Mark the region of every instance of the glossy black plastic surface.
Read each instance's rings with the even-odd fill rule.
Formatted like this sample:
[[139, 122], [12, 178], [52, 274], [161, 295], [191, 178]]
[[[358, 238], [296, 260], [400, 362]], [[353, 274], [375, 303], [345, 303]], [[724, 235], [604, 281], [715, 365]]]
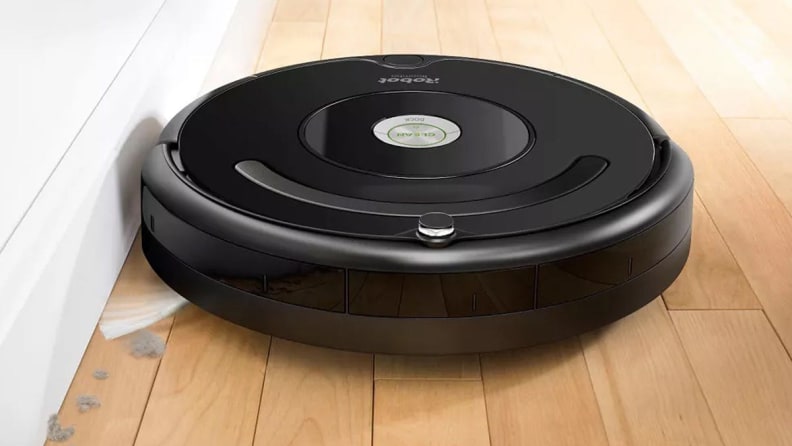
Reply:
[[[345, 99], [322, 108], [308, 118], [302, 130], [305, 144], [318, 155], [342, 166], [371, 174], [410, 178], [435, 178], [461, 176], [494, 169], [515, 160], [530, 148], [531, 138], [527, 125], [512, 112], [489, 102], [463, 95], [412, 91], [402, 92], [398, 91], [366, 95]], [[463, 129], [459, 138], [450, 144], [438, 147], [413, 149], [389, 145], [375, 138], [372, 128], [378, 121], [386, 118], [413, 114], [437, 116], [451, 121]]]
[[[273, 223], [336, 234], [395, 240], [412, 238], [415, 217], [428, 212], [445, 212], [456, 218], [460, 239], [494, 237], [539, 231], [580, 221], [624, 203], [647, 181], [654, 165], [657, 146], [648, 126], [621, 102], [595, 89], [540, 70], [478, 60], [425, 56], [420, 67], [392, 67], [379, 57], [353, 58], [303, 65], [261, 74], [219, 92], [194, 107], [179, 129], [176, 151], [188, 177], [216, 200]], [[435, 113], [460, 124], [461, 137], [448, 145], [421, 150], [392, 147], [374, 138], [371, 127], [381, 120], [398, 113]], [[400, 212], [376, 213], [350, 206], [329, 206], [310, 200], [297, 199], [276, 185], [290, 182], [308, 190], [398, 207], [404, 205]], [[259, 162], [279, 179], [254, 181], [234, 169], [241, 162]], [[595, 177], [571, 175], [578, 162], [598, 158], [602, 164]], [[566, 188], [548, 187], [556, 178], [563, 178]]]

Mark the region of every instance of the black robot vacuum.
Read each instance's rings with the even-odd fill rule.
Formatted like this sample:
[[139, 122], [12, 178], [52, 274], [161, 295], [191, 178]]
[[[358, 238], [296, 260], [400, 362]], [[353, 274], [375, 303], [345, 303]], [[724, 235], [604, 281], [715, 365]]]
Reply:
[[692, 215], [693, 171], [687, 156], [649, 116], [627, 101], [591, 85], [547, 71], [492, 61], [427, 55], [392, 55], [337, 59], [292, 66], [247, 77], [220, 88], [195, 101], [173, 118], [145, 162], [142, 174], [143, 251], [153, 268], [173, 289], [202, 308], [245, 327], [300, 342], [356, 351], [422, 354], [446, 354], [510, 349], [569, 337], [617, 320], [653, 300], [676, 279], [688, 256]]

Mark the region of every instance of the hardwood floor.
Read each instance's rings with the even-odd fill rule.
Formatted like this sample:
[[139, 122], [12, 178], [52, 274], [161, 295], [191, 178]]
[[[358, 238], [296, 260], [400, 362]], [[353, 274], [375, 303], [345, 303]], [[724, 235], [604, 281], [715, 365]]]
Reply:
[[[662, 298], [611, 326], [555, 344], [495, 354], [421, 358], [341, 352], [297, 344], [248, 331], [191, 307], [152, 328], [169, 342], [163, 359], [133, 358], [126, 353], [125, 340], [107, 341], [95, 333], [60, 412], [62, 424], [75, 426], [74, 445], [459, 445], [792, 445], [792, 83], [792, 2], [783, 0], [280, 0], [261, 54], [259, 71], [314, 59], [383, 52], [441, 53], [506, 60], [568, 74], [609, 89], [649, 111], [691, 155], [697, 175], [692, 255], [684, 272]], [[115, 288], [126, 291], [162, 286], [148, 268], [136, 243]], [[80, 393], [98, 395], [103, 407], [79, 414], [73, 402]], [[96, 368], [106, 368], [112, 375], [102, 382], [90, 377]]]

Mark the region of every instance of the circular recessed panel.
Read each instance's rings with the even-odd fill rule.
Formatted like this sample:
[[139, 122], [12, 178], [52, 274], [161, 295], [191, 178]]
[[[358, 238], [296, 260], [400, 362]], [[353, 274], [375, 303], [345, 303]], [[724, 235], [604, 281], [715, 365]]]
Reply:
[[525, 122], [511, 111], [496, 104], [466, 95], [426, 91], [395, 91], [349, 97], [324, 107], [309, 116], [305, 123], [302, 136], [306, 147], [320, 157], [337, 165], [375, 175], [405, 178], [445, 178], [458, 177], [496, 169], [510, 163], [527, 152], [532, 142], [531, 132]]
[[400, 115], [379, 121], [372, 129], [375, 136], [381, 141], [394, 146], [410, 148], [432, 148], [449, 144], [458, 139], [461, 133], [460, 129], [454, 122], [437, 116], [419, 115]]

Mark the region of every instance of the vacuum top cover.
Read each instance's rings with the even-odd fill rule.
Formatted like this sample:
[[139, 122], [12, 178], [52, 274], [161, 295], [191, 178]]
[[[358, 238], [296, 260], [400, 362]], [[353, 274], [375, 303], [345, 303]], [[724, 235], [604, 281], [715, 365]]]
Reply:
[[311, 63], [245, 78], [199, 102], [175, 131], [182, 171], [211, 198], [238, 211], [280, 225], [356, 237], [415, 241], [418, 220], [434, 221], [431, 215], [452, 216], [458, 240], [530, 233], [575, 223], [619, 207], [635, 197], [656, 169], [656, 144], [646, 123], [613, 96], [581, 82], [539, 70], [487, 61], [421, 56], [387, 56]]

